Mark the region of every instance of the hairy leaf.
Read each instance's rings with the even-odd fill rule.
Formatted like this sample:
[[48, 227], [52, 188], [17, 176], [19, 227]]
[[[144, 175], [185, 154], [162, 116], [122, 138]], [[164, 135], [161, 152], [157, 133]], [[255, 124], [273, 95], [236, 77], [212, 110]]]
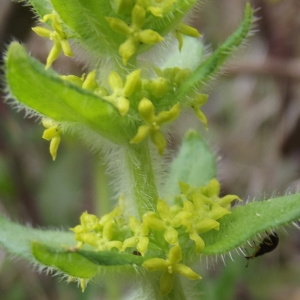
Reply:
[[36, 260], [45, 265], [59, 270], [65, 273], [70, 276], [78, 278], [89, 279], [94, 276], [97, 272], [97, 266], [89, 260], [85, 258], [81, 255], [73, 251], [68, 250], [60, 247], [47, 246], [38, 242], [32, 242], [31, 247], [32, 253]]
[[248, 2], [247, 2], [244, 14], [244, 18], [242, 22], [236, 31], [214, 52], [203, 62], [202, 62], [190, 76], [181, 86], [176, 96], [176, 101], [189, 94], [194, 91], [190, 87], [193, 86], [197, 88], [201, 88], [211, 80], [213, 75], [217, 72], [224, 63], [243, 42], [249, 34], [253, 21], [253, 10]]
[[74, 246], [75, 242], [73, 233], [55, 230], [48, 230], [36, 229], [18, 224], [13, 222], [2, 216], [0, 216], [0, 245], [4, 248], [10, 253], [27, 259], [31, 261], [35, 261], [31, 251], [30, 246], [33, 241], [37, 241], [41, 243], [49, 244], [55, 246]]
[[288, 195], [263, 201], [257, 201], [249, 203], [243, 206], [239, 206], [233, 209], [232, 213], [223, 217], [220, 221], [220, 231], [211, 231], [202, 235], [206, 245], [202, 253], [210, 255], [226, 253], [242, 245], [259, 233], [277, 228], [288, 224], [299, 219], [300, 219], [300, 194]]
[[[53, 12], [53, 7], [50, 0], [29, 0], [30, 3], [33, 7], [35, 11], [39, 16], [41, 18], [45, 15]], [[22, 1], [20, 2], [24, 2], [26, 1]]]
[[126, 117], [121, 118], [117, 110], [111, 104], [90, 92], [74, 85], [60, 78], [56, 73], [45, 70], [43, 65], [28, 55], [23, 47], [15, 41], [9, 47], [6, 59], [6, 79], [10, 93], [15, 98], [21, 103], [27, 107], [41, 114], [57, 121], [74, 122], [84, 124], [104, 136], [109, 138], [115, 142], [119, 142], [124, 139], [125, 134], [123, 130], [124, 126], [121, 123]]
[[65, 24], [77, 33], [79, 39], [85, 47], [94, 52], [99, 58], [99, 54], [106, 55], [116, 54], [118, 48], [124, 37], [119, 35], [109, 27], [107, 20], [104, 18], [111, 16], [112, 10], [109, 1], [88, 0], [90, 1], [75, 0], [69, 1], [51, 0], [52, 3], [55, 9]]
[[169, 177], [165, 185], [164, 189], [174, 195], [180, 193], [178, 182], [181, 181], [189, 184], [192, 186], [202, 186], [208, 183], [208, 181], [216, 176], [216, 163], [214, 155], [208, 146], [200, 135], [195, 131], [191, 130], [185, 136], [181, 147], [177, 156], [173, 161], [171, 167], [169, 174]]

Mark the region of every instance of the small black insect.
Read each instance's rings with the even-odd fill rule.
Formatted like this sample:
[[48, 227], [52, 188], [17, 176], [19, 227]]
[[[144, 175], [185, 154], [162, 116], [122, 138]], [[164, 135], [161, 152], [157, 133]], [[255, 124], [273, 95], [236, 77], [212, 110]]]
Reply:
[[[277, 234], [274, 232], [272, 233], [267, 233], [268, 236], [263, 239], [261, 243], [257, 246], [255, 247], [257, 248], [255, 252], [250, 256], [248, 256], [244, 257], [248, 260], [265, 254], [274, 250], [277, 246], [279, 242], [279, 238]], [[247, 265], [248, 267], [248, 264]]]

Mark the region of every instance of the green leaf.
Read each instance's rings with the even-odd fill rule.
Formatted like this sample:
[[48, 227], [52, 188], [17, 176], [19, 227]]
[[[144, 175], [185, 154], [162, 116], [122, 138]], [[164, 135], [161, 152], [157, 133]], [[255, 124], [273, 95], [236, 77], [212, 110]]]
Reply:
[[140, 265], [148, 258], [131, 254], [108, 251], [94, 251], [74, 248], [76, 242], [74, 238], [74, 233], [61, 231], [36, 229], [24, 226], [13, 222], [0, 215], [0, 245], [10, 253], [35, 263], [38, 262], [46, 266], [58, 269], [70, 276], [82, 278], [91, 278], [98, 272], [98, 266], [113, 266]]
[[44, 265], [58, 269], [68, 275], [73, 277], [85, 279], [89, 279], [96, 275], [98, 269], [96, 265], [76, 252], [64, 249], [65, 248], [57, 247], [47, 246], [38, 242], [34, 242], [31, 244], [31, 248], [33, 255], [36, 259], [38, 261]]
[[171, 194], [178, 194], [180, 191], [178, 183], [181, 181], [189, 184], [192, 186], [202, 186], [208, 183], [208, 181], [216, 176], [216, 164], [215, 157], [205, 142], [196, 131], [192, 130], [185, 135], [182, 145], [176, 158], [173, 160], [169, 174], [169, 177], [165, 184], [164, 189]]
[[98, 269], [97, 266], [109, 266], [113, 267], [128, 266], [141, 266], [142, 264], [147, 258], [131, 254], [108, 251], [95, 251], [80, 249], [76, 249], [73, 247], [61, 247], [57, 246], [55, 247], [37, 242], [31, 243], [31, 248], [34, 258], [44, 265], [58, 269], [70, 276], [82, 278], [90, 278], [97, 274]]
[[66, 232], [55, 230], [46, 230], [36, 229], [24, 226], [13, 222], [2, 216], [0, 216], [0, 245], [10, 253], [27, 259], [31, 261], [35, 261], [31, 251], [30, 246], [33, 241], [37, 241], [41, 243], [48, 244], [55, 246], [74, 246], [75, 242], [74, 238], [74, 234], [70, 232]]
[[[51, 0], [53, 6], [60, 17], [67, 26], [76, 32], [83, 46], [91, 50], [99, 57], [99, 54], [117, 58], [119, 46], [126, 40], [126, 36], [117, 32], [110, 27], [105, 17], [111, 17], [118, 18], [131, 25], [131, 15], [127, 8], [123, 10], [121, 9], [119, 13], [115, 12], [111, 4], [107, 1], [91, 0], [87, 1], [83, 0], [64, 1], [58, 0]], [[168, 34], [173, 29], [176, 24], [179, 24], [188, 11], [196, 4], [197, 0], [190, 0], [186, 1], [178, 1], [171, 6], [170, 10], [166, 15], [163, 21], [150, 14], [147, 15], [146, 24], [142, 27], [146, 29], [151, 29], [163, 35]], [[141, 45], [138, 50], [138, 53], [144, 52], [151, 47], [148, 45]]]
[[88, 259], [94, 263], [98, 265], [106, 266], [110, 266], [135, 265], [142, 265], [142, 264], [145, 260], [149, 258], [150, 257], [142, 257], [142, 256], [125, 253], [114, 252], [110, 251], [91, 251], [82, 249], [80, 249], [76, 251], [84, 257]]
[[239, 206], [233, 209], [232, 213], [223, 217], [220, 221], [220, 231], [211, 231], [201, 235], [206, 245], [202, 252], [204, 254], [209, 255], [226, 253], [242, 245], [259, 233], [269, 230], [272, 230], [282, 226], [287, 225], [294, 221], [300, 219], [300, 193], [296, 194], [288, 195], [263, 201], [257, 201], [249, 203], [243, 206]]
[[157, 31], [160, 35], [164, 36], [169, 33], [176, 28], [177, 25], [180, 24], [189, 11], [198, 3], [198, 0], [188, 0], [184, 1], [175, 1], [163, 15], [163, 20], [154, 16], [150, 14], [147, 17], [145, 28], [150, 28], [155, 31]]
[[213, 75], [217, 72], [224, 63], [243, 42], [248, 36], [253, 22], [253, 10], [248, 2], [247, 2], [244, 14], [244, 18], [242, 22], [236, 31], [214, 52], [202, 63], [193, 72], [180, 87], [176, 95], [176, 101], [180, 101], [184, 97], [192, 92], [191, 86], [198, 89], [202, 88], [211, 80]]
[[124, 36], [118, 34], [110, 28], [105, 17], [112, 16], [113, 11], [108, 1], [90, 0], [89, 1], [83, 0], [62, 1], [60, 0], [51, 0], [52, 3], [56, 11], [67, 26], [76, 32], [84, 47], [86, 47], [97, 55], [98, 59], [100, 54], [110, 56], [117, 53], [119, 45], [124, 41]]
[[54, 10], [50, 0], [29, 0], [30, 3], [33, 7], [36, 12], [39, 16], [41, 19], [44, 15], [52, 13], [53, 11]]
[[60, 122], [74, 122], [83, 124], [95, 131], [117, 143], [124, 141], [124, 121], [126, 117], [121, 117], [118, 112], [111, 104], [90, 92], [74, 85], [62, 79], [54, 72], [50, 70], [46, 71], [41, 63], [29, 56], [24, 48], [15, 41], [9, 47], [6, 58], [6, 79], [10, 93], [14, 98], [27, 107], [43, 115]]

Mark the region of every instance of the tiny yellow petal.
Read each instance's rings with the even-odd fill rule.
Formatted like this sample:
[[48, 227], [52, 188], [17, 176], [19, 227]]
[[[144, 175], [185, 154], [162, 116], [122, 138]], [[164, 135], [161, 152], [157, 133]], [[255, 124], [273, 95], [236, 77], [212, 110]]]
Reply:
[[140, 255], [144, 256], [147, 250], [149, 242], [149, 238], [147, 237], [141, 237], [140, 236], [139, 241], [137, 245], [137, 250], [142, 254]]
[[221, 198], [217, 201], [219, 205], [224, 206], [222, 207], [228, 208], [230, 207], [230, 203], [235, 200], [242, 201], [238, 196], [234, 195], [227, 195]]
[[151, 228], [157, 230], [163, 230], [165, 229], [165, 225], [163, 221], [157, 218], [156, 214], [154, 212], [152, 213], [148, 213], [143, 216], [143, 222], [144, 222]]
[[151, 123], [153, 122], [155, 115], [155, 108], [152, 102], [148, 99], [144, 97], [140, 102], [138, 108], [138, 110], [141, 116], [146, 122]]
[[178, 42], [178, 47], [179, 51], [181, 51], [183, 46], [183, 39], [182, 35], [179, 31], [175, 30], [175, 36]]
[[60, 54], [61, 50], [61, 46], [60, 43], [56, 42], [54, 42], [54, 44], [47, 58], [45, 69], [51, 68], [50, 67], [55, 60], [57, 59]]
[[146, 9], [151, 12], [154, 16], [159, 17], [163, 17], [163, 12], [162, 8], [153, 6], [149, 7]]
[[32, 30], [37, 34], [42, 37], [49, 38], [51, 34], [51, 30], [48, 29], [40, 26], [36, 26], [38, 27], [33, 27]]
[[175, 229], [171, 227], [167, 227], [167, 228], [164, 233], [164, 238], [169, 244], [174, 245], [178, 243], [178, 233]]
[[207, 124], [207, 119], [205, 115], [198, 107], [195, 107], [193, 108], [196, 115], [201, 122], [206, 126]]
[[168, 218], [170, 215], [170, 208], [168, 204], [164, 201], [160, 199], [158, 199], [157, 204], [157, 210], [160, 216], [164, 219], [164, 218]]
[[74, 84], [78, 86], [82, 86], [82, 78], [79, 77], [74, 75], [62, 75], [61, 78]]
[[128, 99], [124, 97], [120, 97], [117, 99], [116, 106], [117, 108], [120, 114], [120, 115], [124, 116], [128, 112], [130, 105], [130, 104]]
[[53, 160], [54, 161], [55, 161], [57, 154], [57, 152], [60, 142], [61, 139], [60, 136], [56, 136], [52, 138], [50, 142], [50, 148], [49, 148], [51, 156], [52, 156]]
[[164, 39], [160, 34], [155, 31], [150, 29], [146, 29], [141, 31], [137, 34], [138, 38], [139, 41], [146, 44], [155, 44], [160, 42]]
[[200, 37], [201, 35], [196, 28], [193, 27], [186, 24], [181, 23], [177, 29], [175, 30], [177, 30], [182, 34], [193, 37]]
[[220, 224], [219, 222], [213, 219], [209, 218], [205, 218], [194, 225], [197, 230], [197, 232], [202, 232], [200, 233], [206, 232], [212, 229], [219, 230]]
[[127, 96], [129, 96], [140, 86], [141, 82], [140, 73], [141, 75], [141, 71], [142, 70], [138, 69], [132, 72], [128, 75], [127, 74], [126, 81], [124, 87], [124, 94]]
[[182, 260], [182, 253], [181, 249], [179, 245], [175, 245], [177, 246], [172, 247], [169, 252], [168, 259], [171, 265], [172, 263], [172, 265], [176, 264]]
[[153, 258], [145, 261], [142, 265], [145, 268], [151, 271], [162, 270], [163, 270], [168, 266], [168, 262], [167, 264], [166, 260], [159, 258]]
[[126, 248], [128, 248], [136, 246], [138, 242], [138, 238], [134, 236], [135, 237], [131, 237], [124, 240], [122, 247], [122, 251], [125, 251]]
[[145, 9], [140, 5], [138, 4], [136, 4], [133, 9], [132, 12], [132, 24], [133, 24], [135, 28], [141, 28], [143, 25], [145, 21], [145, 17], [146, 13]]
[[108, 77], [108, 82], [110, 86], [111, 86], [113, 90], [118, 89], [124, 88], [123, 87], [123, 82], [121, 78], [117, 72], [113, 71], [111, 72], [110, 73]]
[[93, 71], [89, 72], [84, 80], [83, 85], [82, 83], [82, 88], [90, 90], [92, 90], [96, 89], [97, 85], [96, 80], [95, 82], [96, 72], [94, 69]]
[[168, 90], [168, 84], [166, 79], [162, 77], [160, 77], [154, 80], [150, 83], [151, 88], [151, 92], [154, 96], [159, 97], [163, 97], [166, 93]]
[[176, 264], [174, 267], [174, 271], [192, 280], [197, 280], [201, 279], [201, 276], [195, 272], [190, 268], [187, 266], [183, 264]]
[[197, 233], [197, 232], [194, 231], [189, 235], [190, 239], [194, 241], [196, 245], [196, 252], [199, 253], [204, 249], [205, 245], [204, 241], [203, 240]]
[[114, 30], [122, 34], [123, 34], [127, 35], [130, 34], [130, 27], [123, 21], [119, 19], [111, 17], [106, 17], [106, 19], [110, 27]]
[[68, 41], [64, 39], [63, 39], [59, 42], [61, 43], [61, 47], [63, 52], [66, 56], [73, 57], [73, 53], [71, 49]]
[[54, 126], [49, 128], [45, 130], [44, 131], [42, 137], [43, 138], [49, 141], [50, 140], [54, 138], [55, 137], [59, 136], [60, 133], [59, 132], [58, 126]]
[[216, 203], [213, 203], [211, 209], [211, 210], [208, 214], [208, 216], [216, 220], [220, 219], [222, 217], [227, 214], [229, 214], [231, 213], [230, 210], [227, 209], [223, 207]]
[[206, 192], [206, 195], [209, 197], [218, 196], [220, 193], [220, 185], [219, 181], [215, 178], [213, 178], [208, 184]]
[[179, 103], [177, 103], [168, 111], [164, 111], [160, 112], [157, 116], [157, 122], [159, 122], [159, 124], [169, 122], [177, 118], [180, 112], [180, 107]]
[[119, 48], [119, 52], [122, 58], [123, 64], [126, 65], [129, 59], [135, 54], [137, 47], [137, 42], [132, 39], [133, 38], [128, 38], [125, 42], [121, 44]]

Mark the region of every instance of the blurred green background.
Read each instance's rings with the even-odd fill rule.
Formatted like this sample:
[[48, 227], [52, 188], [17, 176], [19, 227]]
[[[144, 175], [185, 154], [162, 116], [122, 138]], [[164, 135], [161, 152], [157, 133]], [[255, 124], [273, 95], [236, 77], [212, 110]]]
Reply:
[[[257, 0], [251, 2], [257, 9], [256, 15], [258, 19], [253, 29], [253, 35], [224, 68], [217, 78], [207, 90], [211, 97], [204, 109], [209, 121], [209, 131], [205, 132], [193, 114], [185, 114], [175, 125], [173, 136], [169, 147], [177, 149], [183, 134], [188, 127], [196, 127], [205, 135], [219, 159], [219, 178], [222, 182], [223, 192], [237, 194], [246, 201], [265, 198], [299, 190], [300, 182], [300, 0]], [[80, 214], [85, 210], [101, 215], [109, 209], [104, 200], [110, 192], [105, 187], [106, 178], [100, 156], [92, 153], [73, 137], [64, 137], [55, 164], [51, 159], [48, 150], [49, 143], [41, 139], [43, 128], [33, 119], [24, 119], [24, 113], [18, 113], [4, 103], [2, 91], [0, 105], [0, 212], [19, 222], [37, 227], [58, 227], [65, 230], [76, 225]], [[300, 300], [300, 232], [291, 226], [277, 232], [281, 238], [278, 248], [271, 253], [253, 260], [246, 269], [246, 261], [242, 254], [233, 253], [233, 262], [229, 256], [224, 259], [226, 266], [221, 258], [202, 259], [199, 269], [204, 279], [197, 285], [204, 300], [279, 300], [283, 299]], [[25, 262], [10, 256], [0, 249], [0, 299], [10, 300], [27, 299], [33, 300], [76, 299], [118, 299], [117, 295], [98, 280], [91, 284], [83, 294], [74, 283], [67, 284], [59, 278], [37, 272]], [[191, 15], [191, 20], [204, 36], [205, 43], [213, 50], [239, 25], [245, 1], [239, 0], [211, 0], [199, 5]], [[0, 46], [2, 54], [10, 41], [18, 40], [25, 44], [33, 55], [44, 62], [50, 46], [48, 42], [36, 36], [30, 29], [35, 22], [29, 8], [7, 0], [0, 0]], [[53, 67], [62, 74], [80, 74], [84, 64], [61, 56]], [[250, 246], [246, 248], [250, 254], [253, 250]]]

